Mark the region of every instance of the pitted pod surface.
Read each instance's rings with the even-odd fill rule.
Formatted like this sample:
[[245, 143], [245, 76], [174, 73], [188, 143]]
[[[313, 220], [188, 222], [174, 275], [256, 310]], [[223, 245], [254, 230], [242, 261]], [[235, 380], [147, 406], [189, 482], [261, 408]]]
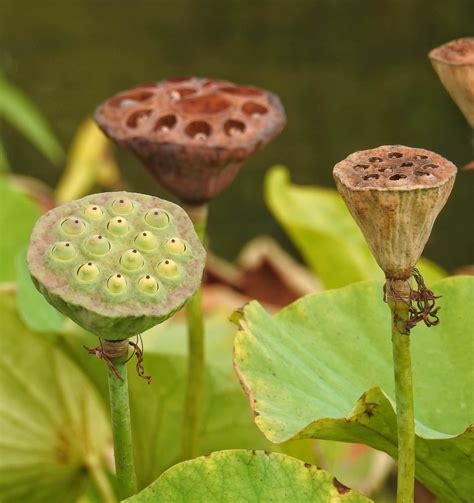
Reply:
[[453, 163], [439, 155], [428, 150], [397, 145], [390, 145], [353, 153], [335, 166], [334, 174], [346, 186], [355, 190], [406, 190], [437, 187], [456, 174], [456, 168]]
[[[28, 263], [32, 277], [40, 290], [48, 300], [59, 299], [66, 306], [90, 311], [100, 316], [113, 318], [145, 316], [166, 318], [184, 304], [200, 285], [205, 259], [205, 252], [188, 216], [179, 206], [155, 197], [134, 193], [118, 192], [93, 195], [65, 204], [50, 211], [40, 218], [33, 231], [28, 252]], [[60, 309], [56, 301], [51, 303]]]

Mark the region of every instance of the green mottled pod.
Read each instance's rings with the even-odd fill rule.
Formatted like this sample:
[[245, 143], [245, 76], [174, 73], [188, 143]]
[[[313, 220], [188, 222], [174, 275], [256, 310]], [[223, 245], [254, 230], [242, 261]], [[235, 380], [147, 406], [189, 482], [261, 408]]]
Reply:
[[465, 38], [454, 40], [432, 50], [429, 54], [431, 62], [443, 85], [466, 118], [471, 127], [474, 128], [474, 36]]
[[[136, 335], [167, 319], [188, 301], [200, 285], [205, 259], [205, 252], [188, 216], [179, 206], [159, 198], [135, 193], [118, 192], [92, 195], [57, 207], [42, 216], [34, 227], [28, 252], [28, 266], [35, 285], [51, 304], [85, 329], [104, 339], [119, 340]], [[186, 244], [175, 249], [167, 245], [170, 241]]]
[[396, 145], [394, 146], [383, 146], [373, 149], [354, 153], [336, 165], [333, 172], [338, 190], [344, 199], [349, 210], [361, 229], [376, 260], [388, 278], [404, 279], [409, 278], [422, 252], [431, 232], [435, 219], [443, 207], [451, 191], [457, 170], [454, 164], [437, 154], [423, 149]]

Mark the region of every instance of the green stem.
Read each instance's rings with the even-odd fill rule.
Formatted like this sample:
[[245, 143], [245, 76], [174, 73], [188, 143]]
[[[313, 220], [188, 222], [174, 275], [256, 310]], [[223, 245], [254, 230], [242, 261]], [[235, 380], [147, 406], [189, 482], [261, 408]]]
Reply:
[[398, 281], [398, 285], [391, 290], [397, 294], [393, 296], [399, 300], [390, 299], [389, 293], [388, 300], [392, 313], [392, 342], [394, 369], [397, 418], [398, 452], [397, 497], [397, 503], [411, 503], [414, 499], [415, 455], [415, 431], [413, 389], [410, 348], [410, 334], [406, 327], [406, 323], [409, 317], [408, 303], [399, 299], [404, 298], [409, 298], [409, 281]]
[[87, 467], [92, 478], [101, 497], [101, 501], [104, 503], [117, 503], [117, 499], [106, 474], [100, 461], [96, 457], [92, 457], [87, 462]]
[[[202, 292], [200, 288], [187, 304], [186, 310], [188, 333], [188, 369], [186, 399], [183, 421], [182, 442], [182, 449], [181, 456], [183, 460], [189, 459], [197, 455], [197, 445], [203, 393], [205, 365], [204, 320], [202, 304]], [[204, 243], [207, 220], [207, 205], [186, 208], [200, 239]]]
[[[126, 361], [128, 354], [128, 340], [114, 342], [102, 340], [104, 351], [108, 356], [114, 354], [114, 349], [119, 356], [110, 359], [117, 374], [116, 376], [112, 368], [108, 367], [108, 375], [109, 395], [115, 459], [116, 474], [118, 483], [120, 499], [124, 499], [138, 492], [136, 475], [134, 466], [129, 401], [127, 371]], [[115, 345], [121, 344], [122, 349]]]

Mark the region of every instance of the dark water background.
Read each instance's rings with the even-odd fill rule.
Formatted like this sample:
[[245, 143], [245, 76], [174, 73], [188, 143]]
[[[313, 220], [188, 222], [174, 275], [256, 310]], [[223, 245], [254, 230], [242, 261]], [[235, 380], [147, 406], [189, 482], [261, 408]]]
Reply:
[[[280, 137], [248, 163], [233, 185], [212, 204], [210, 224], [213, 250], [232, 259], [246, 241], [259, 234], [271, 234], [289, 245], [262, 201], [262, 181], [267, 167], [281, 162], [289, 167], [294, 183], [332, 185], [332, 166], [351, 152], [384, 144], [403, 144], [435, 150], [460, 166], [470, 160], [470, 131], [463, 118], [442, 87], [425, 56], [430, 49], [451, 39], [474, 34], [474, 0], [135, 0], [0, 0], [0, 64], [11, 80], [29, 94], [43, 110], [65, 147], [69, 144], [78, 125], [105, 97], [136, 84], [174, 76], [191, 75], [222, 78], [270, 89], [280, 96], [288, 114], [288, 127]], [[450, 269], [474, 262], [474, 173], [460, 173], [451, 198], [436, 224], [425, 254]], [[11, 164], [16, 172], [34, 175], [53, 185], [61, 174], [11, 129], [5, 127], [4, 138]], [[132, 156], [122, 151], [118, 159], [132, 190], [165, 194]]]

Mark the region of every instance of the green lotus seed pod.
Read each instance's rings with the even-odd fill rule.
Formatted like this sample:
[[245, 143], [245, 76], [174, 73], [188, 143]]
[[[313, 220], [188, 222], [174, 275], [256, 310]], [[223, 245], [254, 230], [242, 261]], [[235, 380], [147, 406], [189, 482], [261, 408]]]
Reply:
[[100, 273], [98, 267], [92, 262], [87, 262], [79, 267], [76, 274], [79, 280], [85, 282], [90, 282], [98, 278]]
[[91, 204], [87, 206], [84, 210], [84, 215], [88, 220], [95, 221], [99, 220], [103, 217], [104, 213], [102, 209], [96, 205]]
[[157, 265], [156, 270], [161, 277], [169, 279], [177, 277], [179, 274], [179, 269], [177, 263], [170, 259], [163, 260]]
[[129, 271], [134, 271], [144, 268], [145, 261], [143, 257], [139, 251], [135, 249], [131, 249], [122, 254], [120, 258], [120, 263], [122, 267]]
[[[186, 212], [177, 205], [154, 197], [129, 192], [116, 192], [91, 195], [52, 209], [40, 218], [33, 229], [27, 258], [29, 270], [35, 285], [48, 302], [85, 329], [104, 339], [119, 340], [134, 336], [167, 319], [184, 305], [199, 288], [205, 260], [205, 251]], [[185, 252], [172, 254], [164, 245], [174, 239], [177, 252], [181, 250], [177, 243], [185, 243]], [[132, 211], [125, 216], [118, 214], [124, 200], [131, 204]]]
[[119, 198], [114, 200], [112, 203], [111, 207], [114, 212], [120, 215], [127, 215], [133, 212], [134, 207], [133, 203], [130, 199], [126, 198], [122, 197], [124, 198]]
[[75, 247], [70, 242], [62, 241], [64, 242], [59, 242], [54, 245], [51, 252], [52, 256], [59, 261], [66, 262], [71, 260], [75, 257], [76, 253]]
[[109, 292], [115, 295], [123, 293], [127, 288], [127, 280], [122, 274], [118, 273], [119, 274], [115, 274], [108, 279], [106, 285]]
[[155, 278], [149, 275], [146, 275], [141, 278], [138, 282], [138, 289], [142, 292], [149, 295], [154, 295], [158, 290], [158, 284]]
[[69, 217], [64, 220], [61, 224], [61, 229], [63, 233], [67, 235], [74, 236], [82, 234], [86, 229], [86, 225], [84, 221], [78, 218], [74, 217]]
[[136, 247], [142, 250], [146, 251], [150, 251], [155, 249], [158, 245], [158, 240], [156, 236], [152, 232], [148, 231], [143, 231], [138, 233], [134, 241]]
[[89, 238], [86, 242], [85, 247], [87, 251], [93, 255], [102, 256], [106, 254], [110, 251], [111, 247], [110, 241], [105, 237], [101, 235], [94, 235]]
[[186, 249], [186, 245], [185, 244], [181, 239], [173, 237], [173, 238], [169, 239], [165, 244], [165, 248], [167, 252], [178, 255], [185, 253]]
[[129, 230], [129, 223], [125, 218], [121, 217], [114, 217], [108, 222], [107, 226], [107, 230], [114, 236], [119, 237], [123, 236], [127, 234]]
[[145, 216], [145, 220], [149, 226], [159, 229], [162, 229], [166, 227], [170, 224], [170, 215], [165, 211], [161, 209], [157, 208], [153, 208], [153, 209], [147, 212]]

